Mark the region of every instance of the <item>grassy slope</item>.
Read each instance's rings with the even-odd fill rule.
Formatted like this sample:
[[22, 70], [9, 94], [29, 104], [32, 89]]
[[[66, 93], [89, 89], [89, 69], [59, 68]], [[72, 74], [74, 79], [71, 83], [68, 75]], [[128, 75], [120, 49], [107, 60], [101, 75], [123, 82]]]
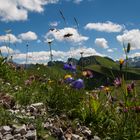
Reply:
[[119, 70], [119, 65], [115, 62], [107, 58], [98, 56], [95, 56], [95, 58], [97, 62], [98, 63], [100, 63], [98, 64], [104, 67], [110, 68], [111, 69], [115, 69]]
[[[122, 91], [118, 92], [118, 88], [114, 91], [115, 95], [118, 95], [118, 102], [110, 103], [108, 105], [106, 95], [103, 90], [103, 94], [99, 93], [99, 100], [95, 100], [94, 98], [90, 98], [89, 94], [85, 94], [85, 90], [75, 90], [66, 85], [57, 85], [57, 77], [63, 78], [63, 76], [66, 72], [61, 67], [55, 66], [49, 67], [38, 65], [27, 70], [23, 71], [15, 71], [5, 64], [0, 67], [0, 88], [0, 92], [5, 92], [14, 96], [17, 102], [23, 105], [27, 105], [38, 102], [42, 102], [48, 106], [55, 110], [53, 113], [64, 112], [62, 113], [76, 118], [76, 122], [78, 117], [79, 120], [85, 124], [93, 124], [89, 126], [91, 126], [93, 133], [99, 135], [101, 138], [108, 139], [108, 138], [116, 140], [122, 139], [137, 139], [139, 136], [139, 115], [130, 111], [126, 115], [122, 111], [118, 114], [116, 111]], [[24, 81], [28, 79], [30, 75], [36, 75], [42, 78], [46, 78], [50, 77], [55, 82], [51, 84], [45, 82], [41, 82], [37, 80], [33, 82], [31, 86], [24, 86]], [[88, 67], [95, 70], [100, 73], [110, 75], [109, 70], [104, 59], [104, 66], [98, 65], [92, 65]], [[0, 112], [1, 115], [0, 120], [0, 125], [4, 123], [6, 126], [8, 122], [12, 123], [12, 117], [6, 114], [4, 110]], [[38, 135], [42, 135], [43, 127], [41, 130], [42, 123], [43, 122], [39, 121], [43, 119], [37, 117], [37, 119], [34, 123], [36, 124], [37, 130]], [[22, 87], [17, 90], [14, 89], [15, 86]], [[27, 121], [31, 120], [21, 120], [20, 123]], [[53, 140], [53, 138], [48, 138], [48, 140]], [[100, 64], [103, 60], [100, 59]], [[46, 135], [46, 130], [44, 132]], [[136, 102], [132, 102], [132, 104]]]
[[[94, 56], [95, 60], [96, 60], [96, 64], [89, 65], [84, 68], [86, 69], [90, 69], [101, 74], [112, 78], [120, 75], [119, 65], [113, 61], [103, 57], [98, 56]], [[127, 71], [127, 75], [128, 79], [134, 79], [132, 80], [139, 79], [140, 79], [140, 69], [130, 68]], [[122, 71], [123, 75], [124, 74], [126, 73], [125, 66]]]

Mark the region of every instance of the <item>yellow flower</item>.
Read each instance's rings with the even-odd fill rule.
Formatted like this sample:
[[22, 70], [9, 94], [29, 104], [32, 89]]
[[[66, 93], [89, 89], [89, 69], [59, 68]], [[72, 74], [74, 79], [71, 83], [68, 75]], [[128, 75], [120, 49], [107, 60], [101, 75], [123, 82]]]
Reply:
[[110, 89], [109, 87], [104, 87], [104, 89], [107, 93]]
[[119, 62], [121, 65], [124, 63], [124, 59], [120, 59]]
[[72, 76], [68, 74], [64, 76], [64, 79], [71, 78], [72, 78]]
[[87, 71], [83, 71], [82, 74], [83, 76], [87, 76]]
[[53, 80], [48, 80], [48, 84], [50, 84], [54, 82]]

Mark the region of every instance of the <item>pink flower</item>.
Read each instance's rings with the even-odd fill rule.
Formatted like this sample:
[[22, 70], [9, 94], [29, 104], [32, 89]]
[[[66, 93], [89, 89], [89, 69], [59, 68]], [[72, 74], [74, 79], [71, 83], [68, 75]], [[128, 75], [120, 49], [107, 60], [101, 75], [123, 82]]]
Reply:
[[131, 84], [130, 83], [127, 87], [127, 91], [129, 94], [132, 90]]
[[120, 87], [122, 83], [122, 79], [121, 78], [117, 78], [114, 80], [114, 84], [116, 87]]

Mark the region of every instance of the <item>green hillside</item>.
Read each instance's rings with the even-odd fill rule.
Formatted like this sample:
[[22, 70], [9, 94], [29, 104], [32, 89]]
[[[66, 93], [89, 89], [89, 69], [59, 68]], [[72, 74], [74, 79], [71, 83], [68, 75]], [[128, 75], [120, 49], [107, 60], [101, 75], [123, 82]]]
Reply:
[[122, 74], [126, 77], [127, 74], [127, 79], [132, 80], [132, 79], [135, 80], [139, 80], [140, 78], [140, 73], [136, 72], [138, 71], [133, 70], [129, 71], [128, 69], [127, 73], [125, 70], [122, 70], [121, 73], [118, 69], [114, 69], [106, 67], [99, 65], [90, 65], [84, 68], [87, 69], [88, 69], [103, 75], [109, 77], [113, 79], [116, 77], [118, 77]]
[[95, 58], [98, 64], [105, 67], [113, 69], [119, 69], [119, 65], [114, 61], [110, 59], [109, 59], [106, 57], [95, 56]]
[[123, 67], [121, 73], [119, 69], [119, 64], [118, 64], [114, 61], [111, 59], [106, 57], [96, 56], [91, 56], [89, 57], [85, 57], [80, 60], [79, 59], [79, 64], [82, 64], [82, 60], [83, 61], [83, 65], [84, 69], [89, 69], [104, 76], [109, 77], [112, 79], [115, 79], [113, 78], [118, 77], [123, 74], [123, 75], [128, 78], [127, 79], [131, 80], [131, 79], [135, 80], [140, 79], [140, 69], [132, 68], [128, 68], [126, 72], [126, 70], [125, 66]]
[[114, 69], [119, 69], [119, 65], [114, 61], [111, 59], [107, 57], [95, 56], [88, 56], [90, 57], [86, 57], [80, 58], [80, 59], [78, 63], [81, 67], [83, 64], [84, 67], [87, 66], [94, 64], [96, 65], [100, 65], [105, 67], [116, 68]]

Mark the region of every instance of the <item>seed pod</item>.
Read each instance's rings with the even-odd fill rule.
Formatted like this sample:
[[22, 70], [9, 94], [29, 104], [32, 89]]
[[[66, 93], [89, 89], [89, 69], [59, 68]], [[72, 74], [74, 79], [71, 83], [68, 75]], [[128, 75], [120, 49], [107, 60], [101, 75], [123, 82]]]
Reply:
[[130, 51], [131, 45], [132, 44], [128, 43], [127, 48], [127, 53], [131, 52]]

